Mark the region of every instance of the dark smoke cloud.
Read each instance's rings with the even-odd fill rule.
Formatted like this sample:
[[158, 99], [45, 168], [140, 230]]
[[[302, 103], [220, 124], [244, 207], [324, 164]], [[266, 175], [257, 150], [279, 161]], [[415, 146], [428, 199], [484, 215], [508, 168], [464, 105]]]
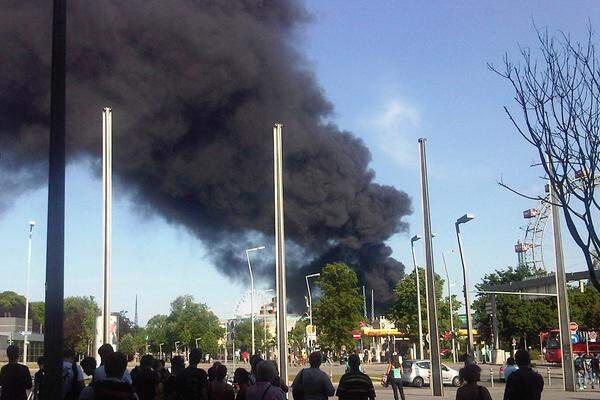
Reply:
[[[67, 105], [69, 160], [88, 160], [97, 167], [101, 149], [100, 108], [106, 105], [113, 107], [115, 173], [122, 189], [126, 189], [141, 208], [160, 215], [170, 222], [187, 227], [208, 246], [218, 269], [230, 277], [244, 276], [243, 249], [259, 240], [273, 241], [272, 124], [277, 121], [284, 122], [286, 235], [289, 242], [289, 289], [294, 301], [292, 307], [302, 304], [303, 274], [321, 269], [323, 262], [340, 260], [351, 263], [367, 286], [375, 288], [379, 305], [392, 300], [391, 286], [403, 275], [403, 265], [390, 257], [391, 250], [383, 243], [394, 233], [407, 230], [402, 218], [411, 212], [408, 195], [391, 187], [373, 183], [374, 173], [369, 169], [370, 153], [361, 140], [325, 120], [333, 112], [302, 54], [293, 46], [299, 29], [310, 18], [302, 3], [296, 1], [253, 0], [82, 0], [69, 2]], [[46, 183], [49, 95], [51, 2], [44, 0], [5, 0], [0, 15], [1, 58], [0, 67], [0, 142], [2, 166], [0, 204], [6, 208], [15, 192]], [[274, 269], [271, 262], [258, 266], [263, 276]]]

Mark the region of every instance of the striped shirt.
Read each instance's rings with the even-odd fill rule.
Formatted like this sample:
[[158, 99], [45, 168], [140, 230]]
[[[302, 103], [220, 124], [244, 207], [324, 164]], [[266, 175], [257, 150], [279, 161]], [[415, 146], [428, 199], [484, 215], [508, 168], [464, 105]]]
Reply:
[[372, 382], [369, 376], [361, 372], [350, 371], [342, 376], [339, 383], [336, 395], [342, 400], [361, 400], [374, 399], [376, 395]]

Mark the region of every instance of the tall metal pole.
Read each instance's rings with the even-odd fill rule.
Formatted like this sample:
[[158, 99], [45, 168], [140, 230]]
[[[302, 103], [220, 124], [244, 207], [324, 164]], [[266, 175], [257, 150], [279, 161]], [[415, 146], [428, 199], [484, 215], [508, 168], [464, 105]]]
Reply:
[[418, 324], [419, 346], [419, 356], [422, 360], [424, 357], [424, 351], [422, 319], [420, 287], [419, 270], [416, 262], [416, 258], [414, 244], [417, 241], [421, 239], [421, 235], [415, 235], [411, 240], [411, 250], [413, 263], [415, 274], [416, 285], [417, 299], [417, 314]]
[[254, 310], [254, 283], [252, 270], [250, 261], [249, 256], [249, 251], [247, 250], [245, 251], [249, 270], [251, 285], [251, 294], [250, 298], [251, 310], [251, 349], [253, 356], [255, 353], [255, 328], [254, 323], [255, 325]]
[[465, 303], [465, 309], [467, 322], [468, 338], [467, 361], [472, 361], [474, 354], [474, 345], [472, 316], [470, 310], [471, 301], [469, 288], [468, 273], [467, 267], [465, 261], [460, 230], [460, 224], [468, 221], [474, 218], [471, 214], [467, 214], [456, 221], [455, 226], [461, 262], [463, 273], [464, 287], [463, 287]]
[[44, 347], [46, 359], [44, 384], [45, 400], [62, 400], [62, 372], [64, 293], [64, 226], [65, 186], [65, 94], [66, 30], [66, 0], [54, 0], [53, 10], [50, 113], [49, 166], [48, 197], [47, 234], [45, 313], [45, 324]]
[[420, 162], [422, 201], [424, 241], [426, 265], [426, 286], [427, 308], [429, 333], [431, 372], [431, 385], [432, 395], [436, 397], [443, 397], [443, 385], [441, 371], [440, 349], [436, 302], [435, 281], [435, 274], [433, 253], [432, 232], [430, 215], [426, 155], [425, 147], [427, 139], [419, 138]]
[[[558, 313], [559, 326], [561, 346], [563, 379], [565, 391], [571, 392], [575, 392], [575, 383], [574, 368], [572, 356], [572, 347], [570, 339], [570, 322], [568, 298], [566, 287], [566, 281], [564, 263], [563, 249], [558, 200], [554, 189], [551, 182], [548, 186], [550, 191], [553, 233], [553, 239], [555, 256], [556, 272], [555, 276], [556, 282]], [[551, 160], [547, 160], [549, 168], [552, 169]]]
[[32, 254], [32, 236], [33, 228], [35, 225], [35, 221], [30, 221], [29, 224], [28, 250], [27, 267], [26, 289], [25, 312], [24, 333], [23, 362], [27, 363], [29, 328], [28, 319], [29, 321], [29, 303], [30, 281], [31, 260]]
[[287, 386], [288, 381], [287, 366], [287, 336], [286, 279], [285, 256], [284, 214], [283, 183], [282, 124], [276, 123], [273, 128], [274, 146], [274, 188], [275, 218], [275, 245], [277, 300], [277, 309], [278, 361], [279, 372], [282, 380]]
[[367, 317], [368, 319], [367, 314], [366, 298], [365, 287], [363, 284], [362, 288], [363, 302], [363, 313], [365, 321], [366, 323]]
[[112, 205], [112, 110], [108, 107], [104, 107], [102, 115], [103, 167], [103, 315], [103, 343], [110, 343], [111, 293], [110, 294], [111, 283], [111, 227]]
[[449, 300], [448, 301], [450, 317], [451, 333], [451, 340], [452, 352], [453, 362], [456, 363], [455, 342], [454, 334], [455, 334], [454, 330], [453, 313], [452, 301], [451, 290], [451, 286], [444, 252], [441, 253], [445, 272], [446, 275], [448, 295]]
[[375, 314], [374, 309], [375, 311], [374, 304], [374, 289], [371, 289], [371, 323], [374, 323], [375, 319]]

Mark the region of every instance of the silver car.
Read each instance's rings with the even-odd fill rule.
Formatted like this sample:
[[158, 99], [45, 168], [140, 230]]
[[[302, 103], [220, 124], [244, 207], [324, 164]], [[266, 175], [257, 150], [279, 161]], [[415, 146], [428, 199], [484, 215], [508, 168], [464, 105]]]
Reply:
[[[430, 377], [430, 360], [407, 360], [402, 363], [402, 379], [405, 384], [421, 387], [425, 385], [429, 385]], [[456, 387], [460, 386], [459, 372], [443, 364], [442, 365], [442, 381], [444, 384], [451, 385]]]

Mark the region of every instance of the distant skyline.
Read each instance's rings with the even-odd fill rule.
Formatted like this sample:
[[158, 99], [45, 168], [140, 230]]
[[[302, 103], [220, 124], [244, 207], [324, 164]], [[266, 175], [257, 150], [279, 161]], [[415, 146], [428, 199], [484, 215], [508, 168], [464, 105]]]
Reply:
[[[468, 211], [477, 217], [463, 227], [464, 248], [472, 287], [486, 273], [518, 262], [513, 246], [523, 235], [523, 210], [537, 206], [531, 201], [517, 196], [498, 186], [499, 179], [529, 193], [542, 193], [544, 182], [538, 178], [540, 171], [530, 167], [537, 157], [512, 127], [501, 107], [513, 106], [512, 93], [506, 82], [488, 70], [487, 63], [500, 64], [505, 53], [517, 61], [519, 46], [537, 46], [533, 23], [556, 34], [559, 29], [583, 40], [588, 19], [596, 30], [600, 25], [600, 3], [591, 1], [565, 2], [517, 2], [485, 3], [474, 1], [406, 4], [387, 0], [373, 4], [356, 1], [308, 1], [306, 5], [314, 17], [292, 38], [313, 66], [314, 75], [336, 110], [332, 121], [361, 138], [371, 151], [376, 181], [406, 191], [412, 199], [413, 214], [408, 217], [409, 232], [394, 235], [389, 241], [394, 257], [406, 266], [406, 273], [412, 272], [409, 237], [421, 232], [421, 221], [417, 137], [427, 137], [430, 190], [436, 271], [442, 275], [441, 252], [445, 250], [452, 281], [459, 282], [452, 290], [460, 297], [462, 279], [459, 258], [448, 251], [457, 247], [453, 221]], [[229, 317], [249, 283], [234, 282], [217, 271], [208, 259], [211, 250], [188, 231], [147, 210], [117, 184], [113, 191], [113, 311], [126, 310], [133, 321], [136, 294], [142, 326], [152, 315], [169, 312], [169, 304], [177, 295], [190, 294], [207, 305], [223, 318]], [[102, 259], [102, 187], [97, 163], [81, 160], [68, 166], [66, 193], [65, 295], [93, 295], [101, 305]], [[35, 220], [31, 285], [32, 301], [43, 300], [46, 229], [46, 186], [23, 192], [9, 209], [0, 212], [0, 277], [0, 291], [11, 290], [25, 294], [28, 221]], [[567, 271], [584, 270], [583, 260], [563, 224]], [[546, 265], [553, 267], [552, 242], [545, 240]], [[268, 246], [265, 252], [254, 256], [269, 259], [274, 243], [256, 243]], [[423, 265], [422, 242], [418, 242], [418, 261]]]

